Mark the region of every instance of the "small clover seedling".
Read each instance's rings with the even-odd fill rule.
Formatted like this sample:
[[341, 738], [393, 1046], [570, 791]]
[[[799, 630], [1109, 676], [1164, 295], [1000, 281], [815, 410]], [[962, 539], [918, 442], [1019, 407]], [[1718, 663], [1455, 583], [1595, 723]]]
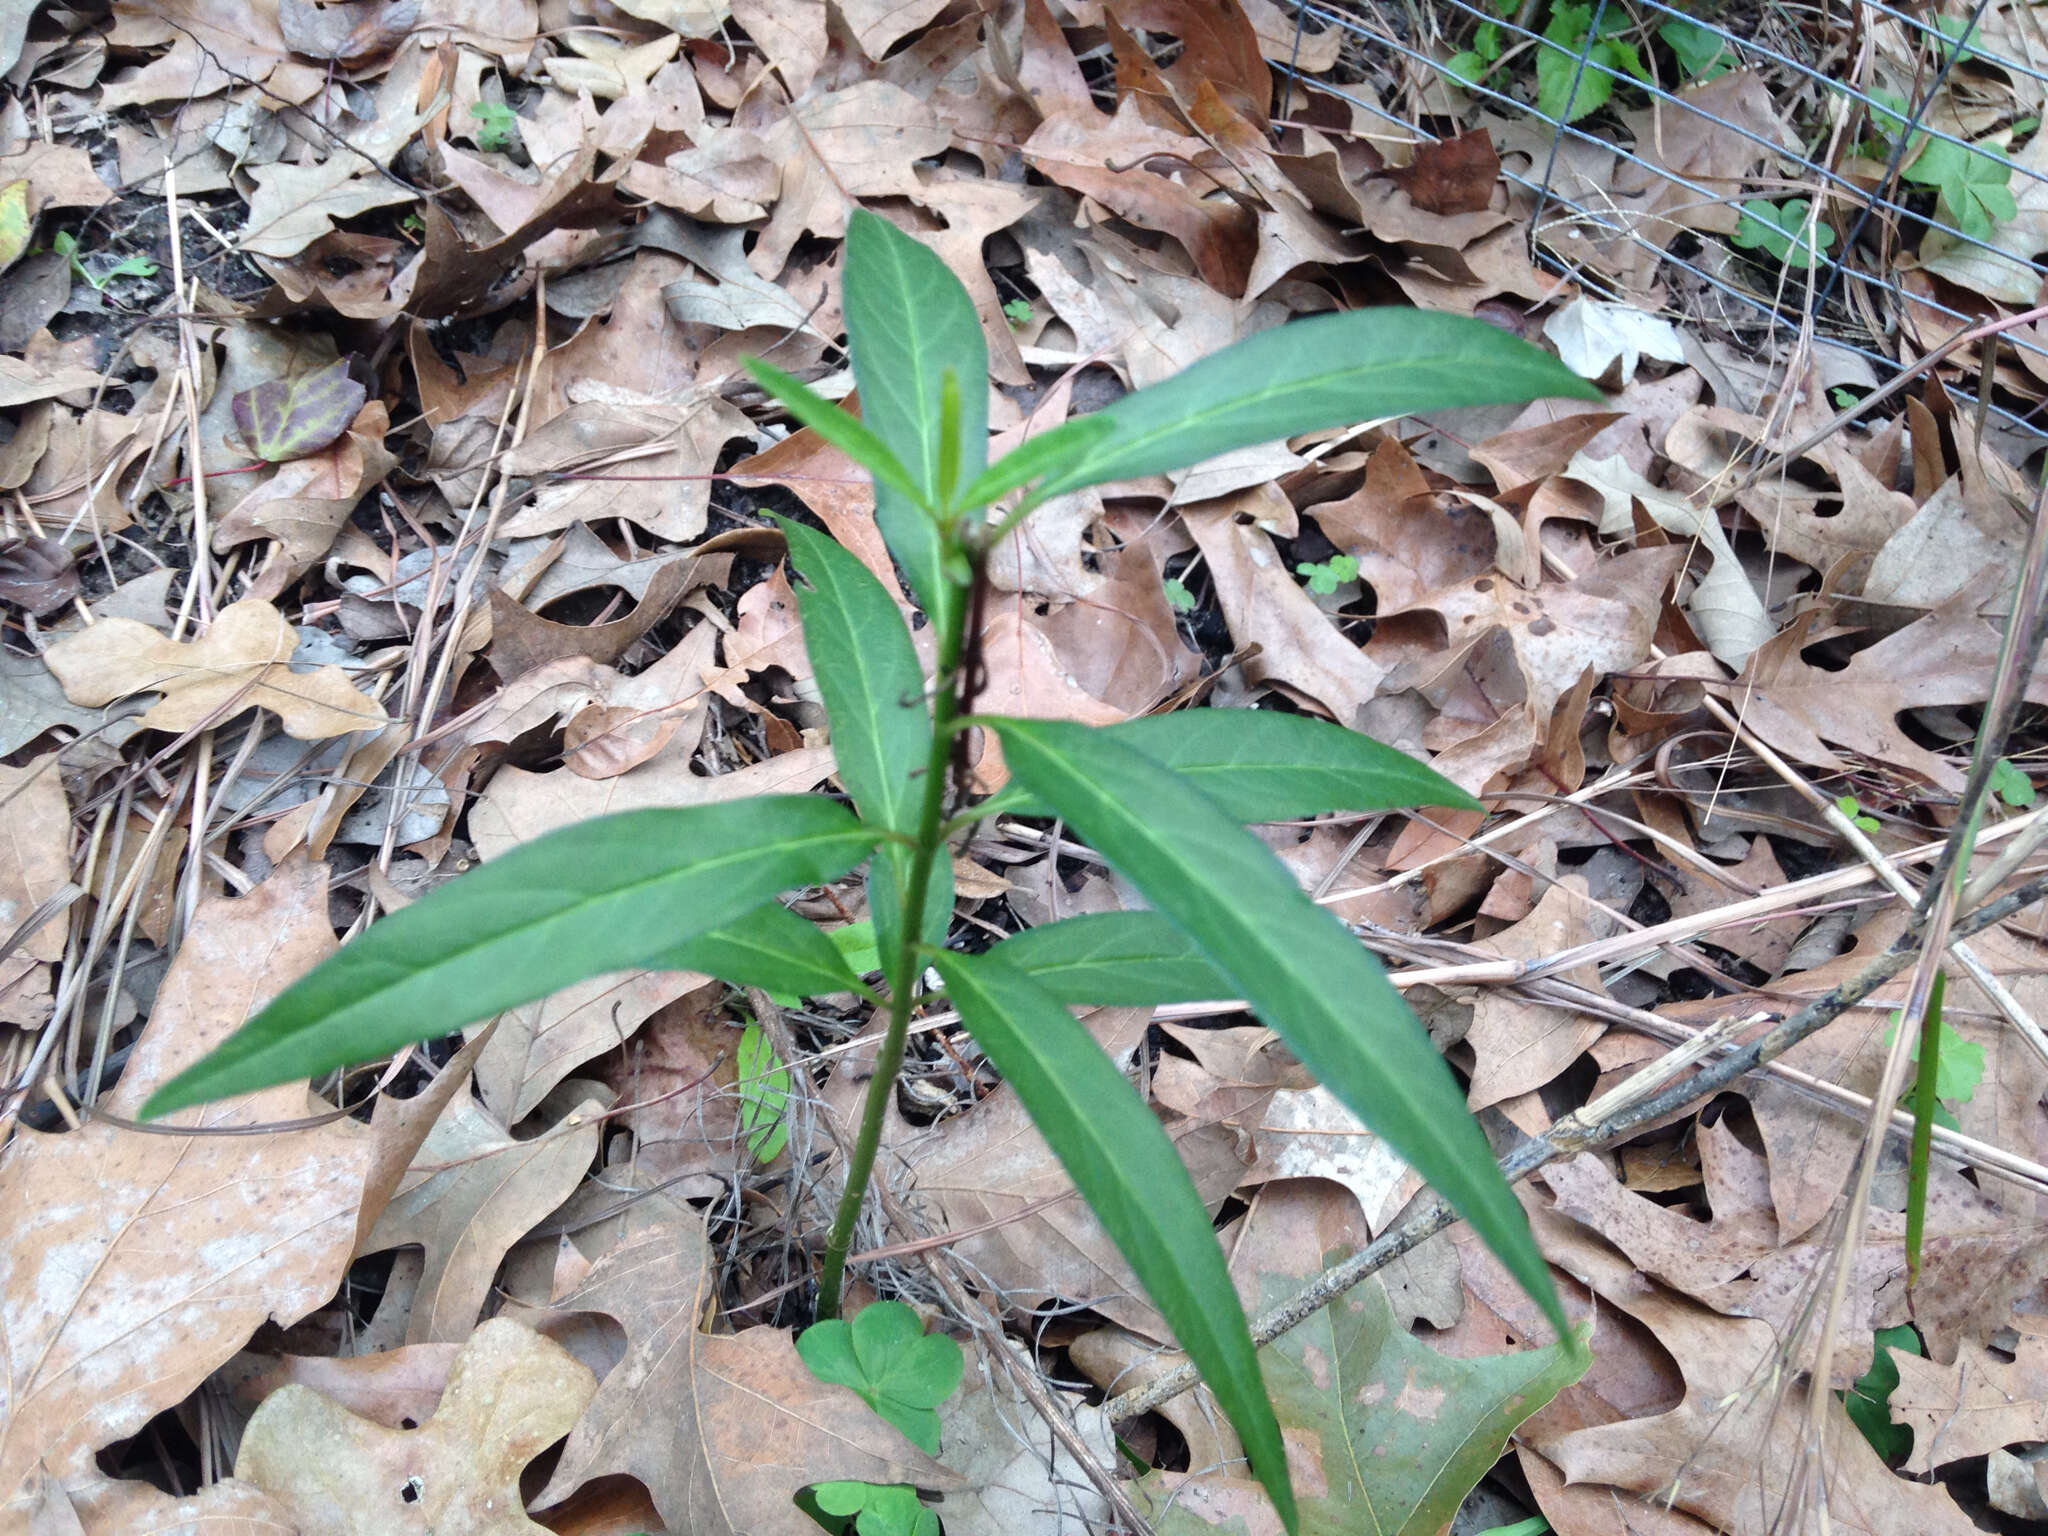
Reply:
[[1618, 73], [1625, 73], [1648, 85], [1652, 79], [1632, 43], [1623, 35], [1635, 25], [1623, 6], [1608, 6], [1595, 31], [1593, 4], [1553, 4], [1536, 59], [1538, 113], [1559, 123], [1573, 123], [1604, 106], [1611, 97]]
[[506, 103], [480, 100], [471, 107], [471, 115], [478, 125], [472, 137], [478, 148], [488, 152], [502, 152], [510, 150], [518, 138], [518, 121], [516, 113]]
[[883, 1485], [851, 1480], [816, 1484], [808, 1491], [820, 1512], [843, 1521], [851, 1516], [857, 1536], [939, 1536], [940, 1526], [936, 1513], [920, 1501], [915, 1488], [907, 1485]]
[[1178, 612], [1185, 613], [1193, 610], [1196, 606], [1196, 599], [1190, 590], [1178, 578], [1166, 578], [1163, 583], [1163, 591], [1170, 605]]
[[1356, 557], [1337, 553], [1322, 563], [1302, 562], [1297, 565], [1297, 573], [1307, 578], [1308, 590], [1319, 595], [1332, 595], [1342, 583], [1353, 580], [1357, 577], [1359, 566]]
[[2019, 809], [2031, 806], [2036, 801], [2036, 791], [2027, 775], [2014, 764], [2010, 758], [2000, 758], [1993, 766], [1990, 785], [1991, 791], [2010, 808]]
[[1968, 147], [1931, 136], [1903, 174], [1907, 180], [1936, 189], [1939, 213], [1957, 230], [1972, 240], [1991, 241], [1996, 234], [1998, 225], [2011, 222], [2018, 217], [2018, 205], [2010, 186], [2014, 165], [1996, 150]]
[[1761, 250], [1788, 266], [1811, 267], [1832, 246], [1836, 232], [1825, 223], [1816, 222], [1809, 232], [1810, 200], [1794, 198], [1778, 205], [1756, 198], [1743, 203], [1738, 227], [1732, 238], [1739, 248]]
[[1837, 809], [1855, 826], [1864, 832], [1876, 832], [1881, 830], [1881, 824], [1877, 818], [1864, 813], [1856, 796], [1852, 795], [1845, 795], [1838, 797], [1835, 803]]
[[800, 1335], [796, 1347], [808, 1367], [819, 1379], [852, 1388], [875, 1410], [931, 1456], [939, 1451], [939, 1419], [935, 1409], [957, 1388], [964, 1370], [959, 1344], [944, 1334], [926, 1334], [915, 1312], [903, 1302], [887, 1301], [870, 1305], [849, 1321], [832, 1320], [815, 1324]]
[[1012, 328], [1020, 328], [1030, 323], [1035, 312], [1029, 299], [1015, 298], [1005, 302], [1002, 306], [1003, 314]]

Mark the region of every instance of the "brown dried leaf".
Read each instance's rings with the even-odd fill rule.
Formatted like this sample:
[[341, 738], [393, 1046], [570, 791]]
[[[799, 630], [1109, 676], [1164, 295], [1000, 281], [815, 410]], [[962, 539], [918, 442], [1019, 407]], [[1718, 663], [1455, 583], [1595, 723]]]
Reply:
[[1193, 168], [1216, 158], [1202, 141], [1145, 122], [1135, 97], [1125, 97], [1113, 118], [1097, 113], [1058, 113], [1041, 124], [1022, 149], [1032, 166], [1054, 182], [1093, 199], [1139, 228], [1160, 230], [1176, 239], [1188, 252], [1205, 282], [1232, 299], [1243, 295], [1257, 247], [1257, 221], [1249, 210], [1226, 198], [1213, 197], [1214, 181]]
[[451, 1101], [420, 1146], [413, 1173], [401, 1186], [360, 1245], [364, 1254], [416, 1243], [426, 1249], [426, 1269], [408, 1322], [406, 1341], [413, 1344], [459, 1340], [470, 1334], [506, 1252], [579, 1186], [598, 1148], [601, 1104], [587, 1099], [547, 1132], [528, 1141], [518, 1141], [480, 1105], [465, 1095]]
[[[1126, 1264], [1043, 1141], [1013, 1090], [1004, 1086], [962, 1115], [926, 1130], [909, 1130], [893, 1150], [916, 1175], [911, 1203], [931, 1207], [933, 1230], [993, 1227], [957, 1242], [954, 1251], [1017, 1306], [1052, 1297], [1085, 1302], [1119, 1325], [1163, 1342], [1170, 1336]], [[1205, 1200], [1217, 1205], [1240, 1181], [1247, 1165], [1225, 1127], [1184, 1123], [1168, 1129]], [[1150, 1015], [1147, 1009], [1101, 1009], [1083, 1021], [1114, 1057], [1134, 1048]]]
[[[70, 815], [56, 754], [51, 753], [14, 768], [0, 762], [0, 935], [12, 937], [37, 909], [65, 887], [70, 877]], [[66, 925], [61, 906], [50, 920], [25, 935], [0, 961], [0, 1019], [31, 1029], [46, 1021], [52, 1000], [49, 968], [64, 957]]]
[[2015, 1348], [1998, 1351], [1977, 1342], [1965, 1345], [1950, 1366], [1898, 1351], [1893, 1354], [1900, 1376], [1890, 1400], [1894, 1420], [1914, 1430], [1914, 1444], [1901, 1470], [1916, 1473], [2011, 1445], [2048, 1440], [2048, 1332], [2038, 1317], [2021, 1317]]
[[0, 541], [0, 601], [10, 602], [41, 618], [71, 601], [82, 590], [71, 554], [60, 541], [48, 538], [24, 537]]
[[374, 490], [397, 461], [382, 444], [390, 423], [383, 401], [366, 403], [342, 437], [324, 450], [279, 466], [214, 524], [213, 545], [218, 552], [258, 536], [273, 539], [277, 547], [250, 588], [251, 596], [274, 602], [329, 549], [362, 497]]
[[[254, 1135], [138, 1135], [97, 1118], [73, 1133], [46, 1134], [19, 1127], [0, 1162], [0, 1218], [8, 1231], [39, 1233], [35, 1245], [14, 1244], [0, 1262], [0, 1320], [9, 1343], [5, 1414], [12, 1431], [0, 1440], [0, 1488], [12, 1492], [39, 1462], [70, 1487], [96, 1480], [93, 1451], [141, 1430], [152, 1416], [183, 1401], [267, 1319], [288, 1326], [330, 1301], [347, 1266], [371, 1151], [370, 1133], [352, 1120]], [[225, 1039], [274, 994], [334, 949], [323, 865], [282, 869], [243, 898], [203, 903], [157, 996], [154, 1013], [105, 1109], [131, 1118], [150, 1091]], [[169, 1126], [237, 1127], [297, 1119], [326, 1107], [297, 1084], [182, 1113]]]
[[526, 1465], [570, 1429], [598, 1386], [590, 1370], [554, 1343], [521, 1323], [497, 1317], [475, 1329], [456, 1358], [436, 1413], [416, 1430], [392, 1430], [359, 1417], [306, 1386], [287, 1384], [265, 1400], [244, 1430], [235, 1476], [264, 1490], [293, 1510], [301, 1536], [382, 1536], [399, 1529], [431, 1530], [438, 1536], [535, 1536], [546, 1529], [526, 1517], [519, 1482]]
[[1451, 215], [1484, 211], [1489, 207], [1500, 172], [1500, 161], [1484, 128], [1472, 129], [1450, 139], [1425, 141], [1417, 146], [1410, 166], [1390, 168], [1385, 174], [1406, 191], [1415, 206], [1433, 214]]
[[501, 769], [471, 812], [470, 834], [479, 852], [487, 858], [554, 828], [600, 815], [632, 809], [701, 804], [772, 793], [800, 793], [814, 788], [835, 771], [830, 748], [803, 748], [727, 774], [708, 776], [695, 773], [687, 759], [671, 753], [614, 779], [590, 780], [566, 771], [538, 774], [515, 768]]
[[[1675, 1505], [1731, 1536], [1760, 1536], [1777, 1529], [1800, 1468], [1809, 1390], [1802, 1376], [1785, 1376], [1782, 1392], [1759, 1387], [1769, 1376], [1779, 1342], [1773, 1326], [1758, 1320], [1725, 1318], [1660, 1286], [1646, 1285], [1633, 1265], [1571, 1221], [1537, 1206], [1530, 1215], [1545, 1256], [1647, 1328], [1679, 1364], [1686, 1392], [1677, 1408], [1651, 1416], [1587, 1425], [1538, 1444], [1571, 1483], [1606, 1484]], [[1908, 1531], [1924, 1536], [1970, 1536], [1976, 1528], [1945, 1489], [1898, 1478], [1878, 1457], [1835, 1402], [1822, 1415], [1829, 1516], [1834, 1530], [1872, 1536]], [[1600, 1360], [1607, 1330], [1597, 1322], [1592, 1352]]]
[[[1465, 1041], [1477, 1055], [1467, 1099], [1474, 1112], [1548, 1085], [1603, 1036], [1606, 1026], [1585, 1013], [1517, 998], [1496, 987], [1479, 987], [1472, 992], [1473, 1019]], [[1528, 916], [1475, 948], [1507, 958], [1533, 959], [1551, 955], [1615, 932], [1620, 924], [1592, 904], [1585, 876], [1571, 874], [1552, 882]], [[1582, 967], [1564, 977], [1595, 992], [1605, 992], [1593, 967]]]
[[114, 617], [59, 639], [44, 655], [72, 702], [94, 708], [142, 692], [163, 696], [140, 719], [142, 727], [179, 732], [221, 723], [248, 708], [262, 707], [278, 714], [288, 734], [299, 739], [318, 739], [381, 726], [389, 720], [380, 704], [357, 690], [338, 667], [324, 666], [307, 673], [292, 672], [287, 664], [298, 642], [294, 631], [268, 602], [246, 598], [219, 611], [212, 626], [197, 640], [177, 642], [138, 622]]

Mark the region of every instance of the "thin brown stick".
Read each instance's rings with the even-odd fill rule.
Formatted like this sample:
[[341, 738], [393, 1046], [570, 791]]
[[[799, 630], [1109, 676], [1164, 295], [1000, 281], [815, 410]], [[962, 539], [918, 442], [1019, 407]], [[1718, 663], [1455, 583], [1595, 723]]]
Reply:
[[[1905, 969], [1918, 950], [1925, 919], [1916, 918], [1888, 951], [1874, 958], [1854, 978], [1818, 998], [1762, 1035], [1678, 1082], [1657, 1091], [1617, 1113], [1608, 1113], [1600, 1101], [1560, 1120], [1541, 1136], [1527, 1139], [1500, 1161], [1500, 1171], [1513, 1184], [1553, 1162], [1623, 1139], [1641, 1127], [1687, 1109], [1711, 1097], [1822, 1028]], [[1259, 1345], [1272, 1341], [1456, 1220], [1456, 1212], [1435, 1197], [1407, 1212], [1377, 1239], [1306, 1286], [1295, 1297], [1262, 1315], [1253, 1325], [1253, 1338]], [[1104, 1407], [1116, 1422], [1147, 1412], [1199, 1383], [1199, 1373], [1185, 1364], [1143, 1388], [1114, 1399]], [[1954, 934], [1968, 937], [2048, 896], [2048, 876], [2019, 887], [1954, 924]]]

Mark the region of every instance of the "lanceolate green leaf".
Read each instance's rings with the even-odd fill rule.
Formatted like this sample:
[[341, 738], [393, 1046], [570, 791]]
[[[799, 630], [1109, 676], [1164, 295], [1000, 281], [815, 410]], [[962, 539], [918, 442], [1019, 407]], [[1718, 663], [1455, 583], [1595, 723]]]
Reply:
[[1114, 424], [1101, 414], [1076, 417], [1058, 426], [1028, 438], [987, 469], [960, 494], [959, 504], [964, 510], [982, 507], [1041, 476], [1058, 472], [1068, 464], [1078, 460], [1081, 454], [1105, 440], [1114, 430]]
[[1311, 901], [1268, 849], [1186, 779], [1103, 732], [1063, 721], [983, 720], [1000, 733], [1009, 770], [1108, 857], [1154, 905], [1186, 932], [1325, 1086], [1415, 1167], [1465, 1217], [1563, 1333], [1565, 1316], [1523, 1215], [1453, 1077], [1376, 963], [1336, 919]]
[[208, 1056], [158, 1090], [144, 1107], [144, 1117], [383, 1056], [401, 1046], [444, 1034], [593, 974], [642, 966], [689, 938], [733, 922], [783, 889], [835, 878], [863, 858], [876, 837], [842, 806], [822, 797], [768, 796], [682, 809], [636, 811], [586, 822], [540, 837], [383, 919], [291, 987]]
[[[1240, 822], [1269, 821], [1335, 811], [1369, 811], [1422, 805], [1478, 810], [1479, 802], [1440, 774], [1396, 749], [1327, 721], [1273, 710], [1206, 708], [1138, 718], [1104, 728], [1106, 736], [1136, 749], [1195, 784]], [[1003, 808], [1013, 815], [1046, 814], [1021, 796], [1012, 802], [1006, 794]]]
[[1598, 400], [1599, 392], [1548, 354], [1479, 320], [1419, 309], [1377, 308], [1316, 317], [1258, 333], [1201, 360], [1173, 377], [1125, 396], [1100, 413], [1116, 431], [1040, 487], [1043, 495], [1180, 468], [1232, 449], [1322, 428], [1452, 407], [1563, 396]]
[[807, 649], [830, 722], [838, 773], [865, 820], [891, 831], [915, 833], [922, 796], [918, 774], [929, 754], [931, 721], [924, 699], [924, 676], [908, 632], [892, 598], [861, 562], [830, 538], [790, 519], [779, 519], [801, 582], [797, 594]]
[[1222, 999], [1232, 996], [1232, 983], [1176, 925], [1157, 912], [1134, 911], [1088, 914], [1064, 919], [1021, 932], [1003, 941], [995, 950], [1001, 960], [1023, 973], [1063, 1004], [1137, 1006]]
[[987, 347], [972, 300], [939, 256], [880, 216], [861, 209], [849, 218], [843, 302], [846, 326], [864, 417], [894, 452], [929, 506], [942, 505], [940, 479], [943, 376], [951, 368], [959, 390], [955, 448], [960, 475], [972, 482], [986, 465]]
[[1022, 1100], [1031, 1118], [1137, 1276], [1237, 1431], [1264, 1486], [1290, 1532], [1296, 1528], [1296, 1510], [1279, 1429], [1264, 1388], [1249, 1330], [1205, 1207], [1175, 1149], [1155, 1117], [1087, 1032], [1057, 1001], [991, 951], [976, 958], [948, 951], [935, 957], [952, 1001], [974, 1038]]
[[699, 971], [739, 985], [795, 996], [813, 996], [864, 989], [830, 939], [817, 927], [772, 899], [720, 928], [688, 940], [644, 962], [647, 969]]
[[918, 494], [918, 489], [890, 447], [858, 418], [810, 390], [798, 380], [752, 357], [742, 361], [751, 376], [804, 426], [869, 470], [878, 482], [885, 482], [913, 500]]

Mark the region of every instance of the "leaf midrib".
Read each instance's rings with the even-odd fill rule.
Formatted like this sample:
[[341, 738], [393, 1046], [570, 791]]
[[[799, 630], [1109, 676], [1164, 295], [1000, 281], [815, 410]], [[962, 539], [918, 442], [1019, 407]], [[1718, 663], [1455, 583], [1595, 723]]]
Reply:
[[[1421, 1135], [1427, 1135], [1446, 1160], [1454, 1150], [1443, 1144], [1429, 1128], [1426, 1114], [1397, 1074], [1385, 1074], [1388, 1089], [1399, 1096]], [[1288, 957], [1280, 948], [1266, 944], [1262, 925], [1244, 924], [1241, 928], [1267, 960], [1269, 965], [1291, 976]], [[1066, 776], [1111, 816], [1124, 816], [1121, 805], [1080, 775], [1066, 772]], [[1177, 858], [1170, 844], [1155, 835], [1141, 818], [1125, 817], [1125, 821], [1151, 849]], [[1329, 1012], [1322, 998], [1312, 989], [1296, 988], [1321, 1011]], [[1051, 754], [1040, 752], [1041, 760], [1050, 763], [1054, 771], [1064, 771]], [[1244, 987], [1244, 977], [1232, 977], [1249, 997], [1252, 989]], [[1236, 916], [1227, 903], [1218, 903], [1226, 916]], [[1198, 935], [1190, 935], [1199, 948], [1207, 949]], [[1202, 883], [1190, 882], [1190, 889], [1207, 889]]]
[[[428, 970], [412, 970], [401, 978], [367, 994], [359, 994], [349, 1008], [355, 1009], [436, 971], [451, 966], [491, 946], [511, 940], [594, 905], [643, 892], [668, 881], [692, 878], [736, 864], [758, 859], [768, 852], [802, 849], [856, 837], [863, 831], [857, 824], [847, 830], [816, 834], [771, 845], [740, 849], [611, 888], [588, 899], [510, 928], [497, 929], [490, 937], [444, 951], [445, 957]], [[700, 930], [676, 940], [679, 944], [710, 930]]]

